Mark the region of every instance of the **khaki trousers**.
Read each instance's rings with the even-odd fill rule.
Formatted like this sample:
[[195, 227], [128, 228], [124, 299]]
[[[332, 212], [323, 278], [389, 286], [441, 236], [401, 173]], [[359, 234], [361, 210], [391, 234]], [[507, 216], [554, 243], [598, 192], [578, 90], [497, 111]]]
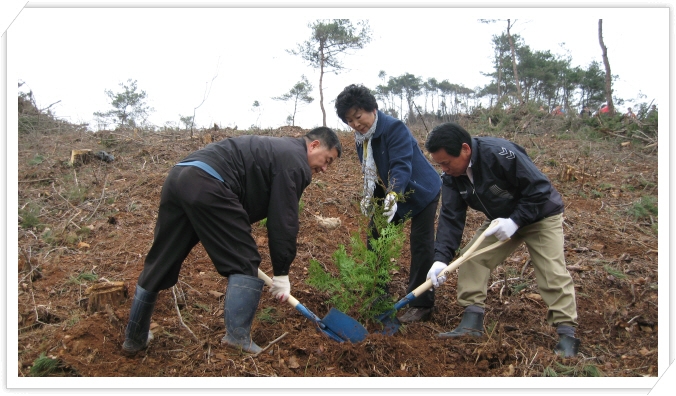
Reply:
[[[565, 261], [563, 243], [562, 214], [558, 214], [529, 225], [519, 228], [509, 241], [496, 249], [481, 254], [463, 263], [458, 270], [458, 278], [457, 301], [460, 306], [465, 307], [472, 305], [483, 307], [487, 294], [487, 286], [491, 271], [506, 259], [521, 243], [525, 243], [530, 254], [540, 295], [549, 308], [547, 314], [547, 320], [550, 325], [565, 325], [577, 327], [577, 314], [573, 281], [565, 265]], [[489, 226], [490, 222], [486, 221], [482, 224], [469, 244], [463, 248], [460, 254], [464, 253]], [[497, 238], [489, 235], [476, 249], [479, 250], [496, 242]]]

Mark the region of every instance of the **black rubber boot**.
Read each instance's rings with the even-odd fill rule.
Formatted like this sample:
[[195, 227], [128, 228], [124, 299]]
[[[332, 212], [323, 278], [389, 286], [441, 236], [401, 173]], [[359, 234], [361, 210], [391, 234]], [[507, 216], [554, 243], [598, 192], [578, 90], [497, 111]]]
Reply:
[[555, 347], [554, 352], [558, 354], [562, 354], [566, 358], [575, 357], [578, 352], [580, 344], [580, 339], [563, 334], [560, 334], [559, 341]]
[[436, 336], [439, 338], [450, 338], [468, 335], [470, 336], [479, 337], [483, 335], [483, 324], [484, 314], [476, 312], [464, 312], [460, 323], [457, 328], [449, 332], [440, 333]]
[[251, 326], [256, 312], [264, 284], [263, 280], [247, 275], [236, 274], [228, 276], [229, 278], [224, 305], [224, 317], [226, 329], [226, 334], [221, 341], [230, 347], [240, 349], [246, 352], [253, 353], [261, 352], [261, 348], [252, 341], [250, 337]]
[[138, 352], [146, 348], [153, 336], [149, 329], [151, 318], [157, 298], [158, 292], [150, 292], [137, 285], [130, 313], [129, 321], [125, 333], [125, 340], [122, 347], [124, 355], [133, 356]]
[[400, 322], [405, 323], [410, 323], [426, 321], [430, 321], [433, 311], [433, 307], [411, 307], [403, 315], [398, 318]]

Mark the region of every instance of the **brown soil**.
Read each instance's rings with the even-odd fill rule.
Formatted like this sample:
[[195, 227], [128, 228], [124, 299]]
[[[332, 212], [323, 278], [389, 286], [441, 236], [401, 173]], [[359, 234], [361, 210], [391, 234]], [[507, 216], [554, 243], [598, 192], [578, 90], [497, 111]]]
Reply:
[[[154, 339], [147, 350], [129, 359], [120, 353], [135, 283], [151, 243], [160, 189], [170, 166], [208, 141], [236, 135], [239, 131], [221, 130], [190, 137], [162, 133], [109, 132], [48, 135], [21, 135], [19, 142], [19, 213], [37, 207], [41, 226], [23, 226], [20, 216], [18, 230], [18, 375], [29, 376], [31, 367], [41, 353], [57, 358], [61, 365], [55, 376], [116, 377], [120, 376], [217, 377], [223, 376], [306, 377], [378, 376], [529, 377], [551, 374], [581, 376], [595, 374], [622, 377], [656, 376], [658, 356], [657, 215], [634, 218], [629, 212], [642, 197], [653, 197], [657, 205], [657, 154], [633, 146], [623, 147], [618, 140], [583, 141], [546, 133], [522, 134], [508, 137], [523, 145], [563, 195], [565, 204], [565, 253], [577, 293], [581, 346], [578, 358], [562, 359], [551, 352], [558, 338], [545, 319], [546, 307], [539, 297], [527, 250], [520, 247], [491, 277], [485, 324], [488, 335], [478, 339], [437, 340], [434, 334], [455, 328], [463, 311], [455, 303], [456, 279], [451, 279], [438, 290], [436, 312], [430, 322], [409, 325], [393, 337], [372, 333], [363, 343], [338, 343], [326, 337], [289, 305], [276, 302], [265, 289], [254, 324], [251, 337], [262, 347], [288, 332], [264, 353], [253, 358], [219, 344], [225, 332], [222, 313], [226, 279], [216, 273], [205, 251], [199, 244], [184, 262], [177, 290], [161, 291], [153, 317]], [[297, 257], [291, 269], [292, 295], [322, 318], [329, 310], [326, 296], [304, 283], [311, 257], [332, 268], [331, 255], [341, 243], [349, 247], [349, 238], [360, 226], [358, 205], [361, 176], [351, 134], [341, 134], [345, 154], [327, 173], [316, 176], [304, 194]], [[96, 282], [123, 281], [129, 295], [117, 306], [89, 314], [85, 290]], [[74, 148], [103, 149], [116, 157], [110, 164], [97, 159], [71, 168], [67, 163]], [[390, 289], [400, 297], [404, 295], [410, 255], [406, 245]], [[271, 275], [266, 228], [257, 224], [252, 229], [263, 258], [261, 269]], [[471, 211], [463, 240], [464, 246], [484, 217]], [[331, 230], [320, 226], [315, 215], [339, 218], [342, 225]], [[567, 164], [579, 170], [577, 180], [561, 181], [558, 177]], [[306, 131], [286, 126], [263, 134], [300, 136]], [[87, 280], [82, 274], [96, 274], [97, 280]]]

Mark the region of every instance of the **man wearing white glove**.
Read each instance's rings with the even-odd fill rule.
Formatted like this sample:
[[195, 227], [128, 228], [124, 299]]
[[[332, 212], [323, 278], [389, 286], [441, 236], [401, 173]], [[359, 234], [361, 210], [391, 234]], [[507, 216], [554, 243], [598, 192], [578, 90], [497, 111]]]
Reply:
[[498, 218], [498, 223], [494, 227], [487, 231], [486, 230], [485, 236], [495, 235], [499, 241], [504, 241], [510, 238], [516, 232], [519, 227], [511, 218]]
[[272, 280], [273, 282], [270, 292], [276, 299], [282, 302], [286, 302], [290, 295], [290, 284], [288, 275], [283, 275], [281, 276], [274, 276]]
[[546, 317], [549, 324], [555, 326], [560, 339], [554, 351], [570, 358], [577, 354], [581, 341], [575, 337], [577, 314], [573, 281], [565, 266], [564, 251], [564, 238], [562, 226], [564, 205], [561, 197], [544, 174], [537, 169], [523, 148], [507, 140], [490, 137], [473, 138], [457, 123], [445, 123], [434, 128], [430, 133], [425, 145], [432, 158], [442, 168], [442, 206], [439, 216], [435, 247], [434, 264], [427, 277], [434, 280], [443, 269], [442, 264], [451, 262], [460, 243], [465, 225], [467, 207], [483, 212], [488, 219], [477, 230], [474, 237], [460, 252], [461, 256], [488, 227], [492, 220], [497, 219], [497, 224], [486, 233], [486, 237], [477, 250], [493, 244], [496, 240], [508, 242], [464, 262], [458, 269], [457, 302], [464, 310], [460, 324], [452, 331], [439, 334], [441, 338], [482, 335], [487, 284], [492, 270], [501, 263], [522, 243], [526, 243], [535, 272], [538, 289], [548, 308]]
[[447, 263], [436, 261], [432, 266], [428, 272], [427, 279], [431, 279], [433, 287], [437, 288], [446, 281], [446, 276], [440, 275], [440, 274], [448, 265]]
[[124, 354], [131, 356], [148, 347], [150, 336], [150, 321], [159, 292], [176, 285], [183, 262], [195, 245], [200, 241], [219, 274], [228, 278], [224, 306], [224, 318], [226, 333], [222, 340], [226, 346], [252, 353], [260, 352], [261, 348], [250, 338], [250, 329], [262, 293], [264, 282], [256, 277], [261, 260], [256, 242], [251, 234], [251, 224], [267, 217], [268, 243], [274, 276], [271, 291], [277, 300], [286, 301], [290, 295], [289, 269], [296, 255], [296, 242], [299, 229], [298, 212], [299, 199], [315, 174], [323, 172], [341, 155], [342, 149], [338, 136], [331, 128], [317, 127], [301, 137], [273, 137], [250, 135], [229, 138], [211, 144], [190, 154], [170, 170], [162, 189], [153, 243], [144, 261], [144, 267], [138, 279], [122, 348]]

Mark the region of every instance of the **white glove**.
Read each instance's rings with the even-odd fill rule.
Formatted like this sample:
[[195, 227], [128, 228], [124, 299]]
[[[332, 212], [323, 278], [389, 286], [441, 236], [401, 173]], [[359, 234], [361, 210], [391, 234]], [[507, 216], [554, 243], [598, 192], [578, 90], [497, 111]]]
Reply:
[[445, 276], [438, 277], [441, 272], [449, 265], [440, 261], [436, 261], [432, 266], [429, 271], [427, 275], [427, 279], [431, 279], [434, 288], [436, 288], [447, 280]]
[[499, 240], [499, 241], [503, 241], [509, 239], [516, 232], [519, 227], [511, 218], [497, 218], [498, 222], [497, 225], [488, 230], [485, 234], [485, 236], [495, 235]]
[[288, 275], [283, 276], [273, 276], [272, 285], [270, 292], [277, 299], [282, 302], [286, 302], [290, 295], [290, 284]]
[[383, 206], [384, 210], [383, 215], [388, 218], [388, 223], [391, 222], [397, 210], [396, 193], [391, 192], [386, 195]]

